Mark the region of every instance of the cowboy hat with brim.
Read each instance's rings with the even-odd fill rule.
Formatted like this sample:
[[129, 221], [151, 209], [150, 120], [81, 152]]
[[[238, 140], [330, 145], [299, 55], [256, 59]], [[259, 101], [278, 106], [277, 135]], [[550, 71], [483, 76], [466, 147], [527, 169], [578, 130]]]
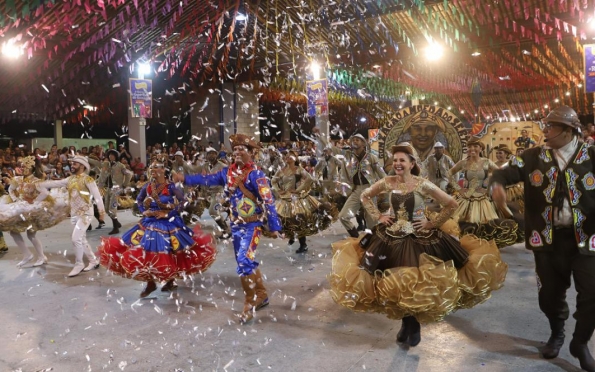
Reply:
[[233, 147], [242, 145], [247, 147], [250, 149], [259, 149], [261, 148], [253, 139], [248, 136], [244, 134], [237, 134], [229, 136], [229, 139], [232, 146]]
[[90, 166], [88, 161], [87, 158], [79, 155], [77, 155], [69, 159], [72, 162], [76, 162], [83, 165], [86, 169], [88, 171], [90, 171]]
[[467, 147], [469, 147], [472, 145], [476, 145], [481, 147], [482, 151], [485, 150], [485, 144], [480, 141], [480, 140], [476, 138], [471, 138], [467, 143]]
[[175, 156], [180, 156], [184, 157], [184, 155], [182, 151], [176, 151], [174, 155]]
[[391, 154], [395, 155], [394, 154], [398, 152], [402, 152], [407, 154], [415, 161], [415, 165], [411, 170], [411, 175], [419, 176], [421, 172], [419, 165], [418, 156], [417, 152], [411, 144], [407, 142], [403, 142], [398, 144], [391, 147]]
[[106, 152], [106, 158], [109, 159], [109, 155], [112, 154], [118, 159], [120, 157], [120, 153], [116, 150], [115, 149], [111, 149]]
[[513, 152], [504, 144], [500, 144], [502, 145], [495, 146], [494, 149], [496, 151], [501, 151], [506, 153], [510, 155]]

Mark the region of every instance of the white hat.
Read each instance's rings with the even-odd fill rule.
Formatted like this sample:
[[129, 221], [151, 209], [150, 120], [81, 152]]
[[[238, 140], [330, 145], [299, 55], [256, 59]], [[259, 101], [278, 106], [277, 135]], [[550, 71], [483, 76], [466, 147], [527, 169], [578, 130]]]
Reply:
[[183, 152], [178, 150], [174, 155], [175, 156], [180, 156], [184, 157], [184, 156]]
[[434, 148], [444, 148], [444, 146], [441, 142], [437, 141], [434, 146]]
[[206, 153], [213, 152], [217, 152], [217, 150], [216, 149], [211, 147], [207, 147], [205, 150]]
[[79, 155], [77, 155], [68, 160], [75, 162], [76, 162], [83, 165], [88, 170], [86, 171], [90, 171], [90, 166], [88, 161], [87, 158]]
[[358, 133], [350, 137], [350, 139], [354, 138], [358, 138], [362, 140], [367, 143], [367, 140], [362, 134]]
[[274, 146], [270, 145], [271, 146], [268, 146], [267, 150], [274, 151], [276, 151], [276, 148]]

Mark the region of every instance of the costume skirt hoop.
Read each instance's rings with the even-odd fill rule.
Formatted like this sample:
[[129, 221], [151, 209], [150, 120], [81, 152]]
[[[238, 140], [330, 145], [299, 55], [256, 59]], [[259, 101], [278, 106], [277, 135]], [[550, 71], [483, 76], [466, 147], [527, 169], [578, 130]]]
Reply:
[[332, 244], [334, 253], [331, 273], [328, 278], [331, 286], [331, 296], [336, 303], [355, 311], [381, 313], [392, 319], [401, 319], [406, 316], [414, 316], [422, 323], [438, 321], [448, 314], [461, 308], [470, 308], [485, 301], [491, 296], [491, 292], [500, 288], [503, 284], [508, 268], [502, 260], [495, 244], [473, 236], [464, 236], [459, 243], [456, 239], [440, 231], [434, 230], [431, 236], [421, 238], [410, 235], [400, 238], [389, 239], [377, 226], [366, 251], [361, 248], [358, 239], [350, 238]]
[[68, 217], [70, 212], [70, 208], [68, 194], [65, 188], [57, 188], [51, 190], [49, 195], [44, 201], [31, 204], [25, 201], [21, 201], [13, 202], [9, 195], [5, 195], [0, 198], [0, 231], [24, 232], [28, 230], [38, 231], [53, 227]]
[[98, 253], [101, 264], [111, 271], [121, 276], [141, 281], [165, 281], [190, 275], [207, 270], [216, 259], [216, 247], [212, 237], [202, 231], [196, 226], [193, 231], [184, 225], [180, 217], [174, 217], [172, 221], [150, 217], [144, 219], [130, 230], [123, 235], [121, 239], [112, 237], [103, 237]]
[[333, 220], [333, 207], [328, 203], [321, 203], [315, 197], [308, 195], [300, 197], [294, 195], [290, 198], [280, 198], [276, 200], [276, 209], [282, 223], [284, 233], [290, 237], [295, 236], [301, 237], [310, 236], [324, 230], [329, 227]]

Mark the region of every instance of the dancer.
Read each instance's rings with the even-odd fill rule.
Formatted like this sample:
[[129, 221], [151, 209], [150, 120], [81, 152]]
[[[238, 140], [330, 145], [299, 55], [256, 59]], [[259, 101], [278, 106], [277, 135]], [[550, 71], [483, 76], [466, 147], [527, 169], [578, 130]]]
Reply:
[[[459, 205], [452, 218], [460, 223], [462, 234], [472, 234], [487, 240], [494, 240], [499, 248], [512, 245], [519, 240], [518, 223], [510, 219], [500, 219], [493, 203], [487, 193], [487, 181], [489, 172], [499, 168], [493, 162], [480, 156], [482, 150], [485, 150], [485, 145], [474, 137], [467, 144], [468, 149], [467, 158], [460, 161], [450, 170], [451, 184], [458, 192], [457, 201]], [[462, 171], [464, 172], [464, 188], [455, 181], [454, 176]]]
[[[362, 205], [360, 198], [362, 193], [371, 185], [386, 175], [376, 156], [368, 152], [366, 139], [360, 134], [355, 134], [351, 139], [351, 150], [347, 150], [345, 154], [345, 160], [341, 170], [342, 182], [348, 185], [351, 191], [344, 205], [339, 214], [339, 219], [351, 237], [359, 237], [358, 230], [350, 220], [357, 215]], [[366, 211], [364, 216], [367, 228], [370, 229], [377, 223]]]
[[142, 299], [157, 289], [156, 281], [166, 282], [161, 291], [170, 291], [177, 287], [175, 283], [175, 278], [183, 278], [208, 269], [215, 260], [216, 250], [211, 238], [198, 230], [194, 232], [185, 226], [180, 214], [183, 209], [184, 198], [183, 191], [175, 187], [174, 183], [165, 178], [165, 163], [160, 159], [153, 161], [150, 168], [151, 182], [142, 188], [137, 198], [139, 209], [143, 216], [140, 222], [124, 234], [121, 238], [103, 238], [98, 251], [101, 264], [111, 271], [124, 277], [147, 282], [146, 286], [140, 295]]
[[275, 201], [271, 191], [270, 183], [262, 171], [253, 162], [254, 151], [260, 147], [255, 141], [243, 134], [230, 135], [233, 152], [234, 163], [215, 174], [207, 175], [199, 174], [185, 177], [181, 174], [174, 175], [177, 182], [183, 182], [187, 185], [226, 186], [225, 191], [230, 200], [230, 206], [232, 214], [232, 237], [237, 265], [237, 272], [240, 277], [245, 296], [243, 311], [240, 315], [240, 323], [246, 323], [252, 319], [255, 311], [269, 305], [269, 300], [258, 263], [255, 259], [255, 252], [258, 245], [263, 227], [263, 218], [267, 219], [269, 229], [273, 238], [279, 237], [281, 225], [275, 206]]
[[501, 145], [494, 147], [494, 149], [492, 149], [496, 151], [496, 160], [495, 164], [497, 167], [501, 168], [507, 164], [512, 153], [512, 151], [505, 144], [501, 144]]
[[542, 351], [543, 358], [548, 359], [556, 358], [565, 340], [565, 323], [569, 316], [569, 309], [566, 300], [566, 291], [571, 285], [571, 276], [578, 292], [575, 311], [576, 326], [569, 347], [571, 355], [578, 358], [582, 369], [588, 371], [595, 371], [595, 362], [589, 350], [588, 343], [595, 329], [595, 223], [595, 178], [593, 174], [595, 155], [595, 148], [580, 141], [580, 123], [576, 112], [568, 106], [560, 106], [551, 111], [543, 121], [545, 125], [543, 129], [546, 145], [524, 150], [523, 154], [512, 159], [508, 167], [495, 171], [491, 179], [492, 196], [499, 208], [504, 208], [506, 201], [504, 186], [524, 182], [526, 204], [531, 207], [525, 210], [525, 244], [527, 249], [533, 251], [538, 282], [539, 307], [549, 320], [551, 335]]
[[105, 186], [107, 189], [105, 195], [104, 204], [108, 209], [108, 214], [112, 222], [112, 230], [107, 234], [111, 235], [118, 234], [121, 224], [117, 219], [118, 198], [122, 192], [129, 183], [133, 175], [133, 172], [127, 169], [124, 164], [118, 161], [120, 154], [114, 148], [107, 151], [107, 158], [102, 164], [100, 179], [105, 182]]
[[[231, 232], [229, 226], [221, 214], [223, 207], [221, 201], [223, 191], [223, 187], [211, 187], [206, 190], [207, 199], [209, 203], [209, 214], [213, 219], [221, 231], [222, 232], [221, 239], [229, 239]], [[201, 171], [207, 174], [214, 174], [219, 172], [224, 168], [228, 165], [218, 159], [218, 151], [211, 147], [206, 147], [206, 162]]]
[[[48, 189], [66, 187], [69, 195], [71, 221], [74, 226], [72, 237], [72, 241], [75, 251], [75, 265], [67, 277], [73, 277], [79, 275], [82, 271], [86, 272], [95, 269], [99, 268], [99, 263], [92, 251], [86, 238], [86, 233], [93, 216], [93, 198], [97, 205], [99, 212], [100, 220], [104, 220], [105, 214], [105, 210], [102, 199], [94, 179], [84, 172], [90, 170], [90, 166], [86, 158], [79, 155], [77, 155], [70, 159], [72, 175], [65, 179], [49, 181], [45, 181], [37, 183], [37, 188], [40, 193], [36, 200], [38, 202], [45, 199], [48, 194]], [[85, 267], [83, 259], [83, 252], [87, 257], [90, 263]]]
[[306, 237], [325, 229], [329, 226], [332, 219], [329, 215], [325, 215], [324, 211], [320, 202], [315, 198], [309, 194], [311, 188], [314, 183], [312, 176], [303, 168], [299, 164], [298, 156], [295, 151], [291, 150], [286, 152], [284, 159], [285, 167], [276, 173], [271, 182], [276, 198], [275, 206], [282, 223], [283, 229], [283, 233], [290, 238], [289, 243], [291, 246], [297, 237], [300, 245], [295, 253], [304, 253], [308, 251]]
[[32, 156], [21, 158], [20, 166], [22, 170], [22, 176], [16, 176], [10, 179], [9, 196], [0, 200], [0, 225], [5, 231], [9, 231], [11, 236], [23, 254], [22, 260], [16, 266], [23, 267], [35, 258], [27, 246], [21, 234], [26, 231], [28, 238], [34, 247], [38, 258], [30, 265], [36, 267], [47, 263], [47, 258], [44, 254], [43, 247], [35, 232], [54, 226], [67, 217], [68, 211], [67, 195], [59, 191], [50, 196], [42, 202], [34, 203], [32, 201], [39, 195], [35, 185], [44, 175], [41, 167], [41, 163]]
[[444, 145], [440, 142], [436, 142], [434, 145], [434, 153], [428, 157], [426, 164], [428, 171], [429, 180], [437, 186], [443, 191], [447, 192], [447, 187], [449, 183], [449, 170], [455, 166], [454, 161], [449, 156], [444, 153]]
[[[501, 288], [507, 272], [507, 266], [501, 259], [495, 243], [469, 236], [462, 237], [461, 242], [439, 229], [449, 218], [457, 207], [456, 201], [429, 181], [421, 178], [415, 149], [408, 142], [392, 146], [394, 176], [387, 176], [363, 192], [361, 200], [368, 213], [380, 223], [372, 229], [372, 233], [360, 239], [349, 238], [333, 244], [334, 255], [330, 277], [331, 295], [336, 303], [356, 311], [369, 311], [382, 313], [393, 319], [402, 319], [402, 325], [396, 340], [415, 347], [421, 340], [420, 323], [438, 321], [451, 312], [459, 308], [470, 308], [489, 299], [492, 291]], [[390, 195], [391, 215], [382, 215], [373, 201], [374, 197], [384, 193]], [[442, 207], [441, 212], [430, 222], [425, 216], [425, 201], [428, 197], [436, 200]]]

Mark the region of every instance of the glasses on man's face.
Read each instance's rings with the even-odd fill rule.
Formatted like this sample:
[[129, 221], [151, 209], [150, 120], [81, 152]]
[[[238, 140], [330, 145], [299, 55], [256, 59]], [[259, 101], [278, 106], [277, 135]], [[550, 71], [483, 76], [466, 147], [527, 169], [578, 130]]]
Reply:
[[541, 130], [547, 129], [550, 130], [553, 128], [559, 127], [563, 127], [564, 126], [563, 124], [550, 122], [546, 123], [541, 122], [540, 125]]

